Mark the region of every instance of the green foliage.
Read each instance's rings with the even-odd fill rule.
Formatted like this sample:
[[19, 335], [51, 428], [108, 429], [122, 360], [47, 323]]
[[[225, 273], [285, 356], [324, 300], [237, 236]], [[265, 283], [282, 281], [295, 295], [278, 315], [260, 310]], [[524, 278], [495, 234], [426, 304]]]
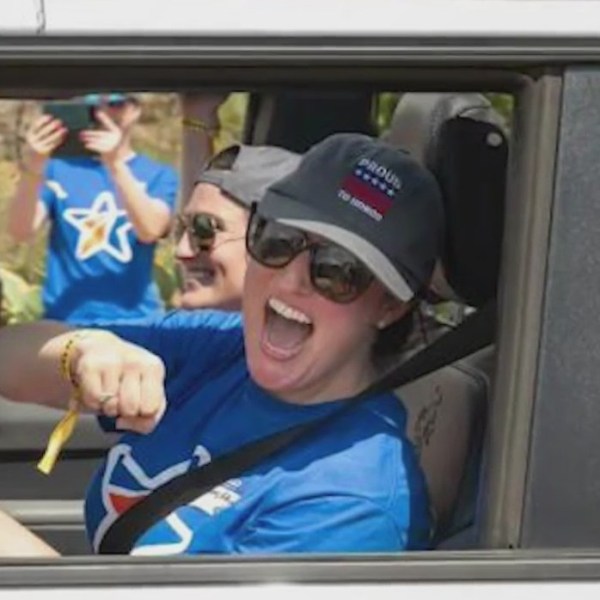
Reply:
[[489, 93], [487, 96], [495, 108], [505, 120], [508, 127], [510, 128], [512, 124], [514, 108], [514, 98], [511, 94]]
[[247, 93], [231, 93], [219, 108], [218, 114], [219, 118], [220, 128], [219, 132], [215, 140], [215, 152], [234, 143], [241, 142], [249, 96]]
[[[375, 105], [375, 114], [374, 118], [378, 134], [383, 133], [389, 126], [396, 106], [402, 94], [398, 92], [385, 92], [378, 95]], [[511, 94], [491, 93], [487, 93], [486, 96], [489, 99], [493, 106], [505, 120], [508, 127], [511, 127], [514, 108], [514, 98]]]
[[173, 307], [177, 291], [181, 288], [181, 279], [179, 271], [176, 266], [173, 249], [173, 242], [165, 240], [159, 244], [155, 258], [153, 271], [154, 279], [158, 287], [163, 302], [167, 308]]
[[2, 283], [2, 294], [1, 319], [3, 324], [9, 324], [34, 321], [40, 318], [42, 313], [41, 293], [41, 289], [39, 285], [31, 285], [25, 279], [3, 267], [0, 267], [0, 280]]
[[397, 92], [385, 92], [378, 95], [377, 100], [375, 104], [376, 108], [375, 121], [376, 127], [378, 134], [383, 133], [389, 126], [396, 106], [401, 96], [401, 94]]
[[[47, 241], [47, 234], [38, 235], [30, 244], [15, 244], [2, 226], [0, 230], [0, 276], [4, 289], [4, 298], [1, 318], [6, 322], [13, 323], [33, 320], [40, 317], [42, 310], [40, 291], [44, 276]], [[135, 127], [133, 143], [136, 149], [162, 162], [178, 167], [180, 163], [181, 149], [181, 112], [178, 94], [140, 94], [144, 108], [140, 123]], [[33, 115], [38, 109], [38, 103], [30, 101], [0, 101], [0, 159], [0, 208], [0, 223], [6, 224], [8, 203], [14, 192], [18, 176], [18, 163], [22, 133]], [[217, 150], [241, 139], [248, 98], [247, 93], [232, 93], [219, 108], [220, 130], [214, 142]], [[154, 267], [154, 277], [166, 307], [172, 306], [181, 284], [173, 253], [173, 242], [165, 239], [157, 248]]]

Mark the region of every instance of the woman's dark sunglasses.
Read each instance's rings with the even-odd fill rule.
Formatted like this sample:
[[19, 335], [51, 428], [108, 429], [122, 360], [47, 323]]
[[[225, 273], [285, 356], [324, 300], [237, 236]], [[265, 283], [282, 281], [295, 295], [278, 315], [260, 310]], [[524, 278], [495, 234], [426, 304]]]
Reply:
[[303, 231], [263, 218], [253, 209], [250, 219], [246, 237], [246, 248], [251, 257], [263, 266], [276, 269], [283, 268], [302, 252], [307, 251], [311, 254], [309, 268], [311, 282], [316, 291], [326, 298], [337, 303], [348, 303], [353, 301], [366, 291], [373, 279], [371, 272], [352, 254], [341, 247], [332, 243], [311, 241]]
[[187, 232], [191, 248], [195, 253], [206, 252], [213, 246], [217, 233], [224, 230], [223, 224], [216, 216], [206, 213], [194, 213], [178, 215], [175, 233], [176, 239], [178, 242], [186, 231]]

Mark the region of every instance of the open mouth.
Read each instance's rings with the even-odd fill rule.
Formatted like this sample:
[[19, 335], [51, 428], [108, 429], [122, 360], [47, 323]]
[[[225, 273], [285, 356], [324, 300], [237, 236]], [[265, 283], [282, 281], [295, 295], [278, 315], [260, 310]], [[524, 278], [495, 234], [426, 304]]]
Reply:
[[299, 353], [304, 343], [312, 334], [314, 327], [311, 319], [305, 314], [298, 310], [275, 298], [270, 298], [265, 307], [265, 326], [263, 338], [263, 346], [267, 353], [277, 359], [287, 359]]

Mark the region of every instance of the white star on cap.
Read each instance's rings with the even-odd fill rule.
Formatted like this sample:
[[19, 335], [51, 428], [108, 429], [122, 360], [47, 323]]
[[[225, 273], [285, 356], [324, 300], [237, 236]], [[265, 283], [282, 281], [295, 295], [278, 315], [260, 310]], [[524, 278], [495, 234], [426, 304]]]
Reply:
[[[74, 226], [80, 232], [75, 254], [77, 258], [83, 261], [101, 252], [106, 252], [118, 261], [126, 263], [131, 261], [133, 254], [127, 233], [132, 228], [132, 224], [127, 221], [117, 226], [118, 218], [126, 216], [126, 211], [117, 207], [115, 197], [111, 192], [103, 191], [95, 199], [90, 208], [74, 208], [66, 209], [64, 213], [65, 221]], [[115, 245], [111, 244], [110, 237], [114, 229], [117, 239]]]

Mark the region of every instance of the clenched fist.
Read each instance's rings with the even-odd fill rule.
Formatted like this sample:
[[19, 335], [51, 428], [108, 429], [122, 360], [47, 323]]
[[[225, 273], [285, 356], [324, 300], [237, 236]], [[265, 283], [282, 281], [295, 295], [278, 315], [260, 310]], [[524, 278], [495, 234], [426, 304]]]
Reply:
[[107, 416], [117, 418], [116, 424], [118, 428], [131, 430], [141, 433], [148, 433], [156, 426], [165, 411], [166, 401], [164, 386], [165, 368], [161, 359], [147, 350], [122, 340], [116, 336], [107, 332], [89, 331], [75, 341], [68, 368], [72, 377], [79, 387], [82, 403], [91, 410], [100, 412]]

